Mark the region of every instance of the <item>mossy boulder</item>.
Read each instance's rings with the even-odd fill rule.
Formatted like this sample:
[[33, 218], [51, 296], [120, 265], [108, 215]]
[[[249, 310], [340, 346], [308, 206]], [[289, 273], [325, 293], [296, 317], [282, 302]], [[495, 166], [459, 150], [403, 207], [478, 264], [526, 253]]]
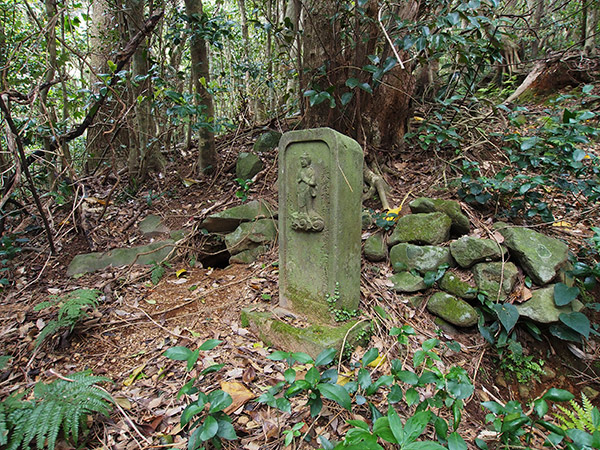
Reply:
[[429, 312], [456, 326], [463, 327], [470, 327], [476, 324], [478, 320], [478, 315], [473, 307], [463, 300], [444, 292], [437, 292], [431, 296], [427, 304], [427, 308]]
[[149, 237], [156, 237], [161, 235], [170, 233], [169, 228], [165, 225], [160, 217], [156, 215], [150, 214], [140, 221], [138, 225], [140, 231], [144, 236]]
[[573, 300], [570, 304], [560, 307], [556, 306], [554, 299], [554, 285], [549, 286], [541, 289], [533, 290], [531, 299], [523, 303], [515, 306], [520, 315], [541, 323], [554, 323], [559, 321], [559, 317], [561, 313], [570, 313], [574, 311], [579, 311], [583, 308], [583, 304], [577, 300]]
[[393, 283], [393, 289], [397, 292], [404, 293], [408, 293], [415, 292], [423, 290], [427, 288], [422, 277], [413, 274], [410, 272], [405, 271], [394, 274], [388, 280]]
[[468, 234], [470, 230], [470, 220], [463, 214], [459, 203], [451, 200], [435, 199], [424, 197], [420, 197], [410, 202], [409, 207], [413, 213], [420, 213], [443, 212], [451, 218], [452, 222], [451, 230], [453, 234], [458, 235]]
[[262, 152], [271, 150], [277, 147], [282, 136], [282, 134], [274, 130], [270, 130], [262, 134], [261, 134], [254, 144], [253, 149], [256, 152]]
[[377, 233], [370, 236], [365, 240], [363, 251], [367, 260], [375, 262], [385, 260], [387, 257], [387, 245], [384, 237], [381, 233]]
[[516, 258], [524, 270], [537, 285], [544, 285], [554, 279], [559, 269], [567, 263], [568, 253], [568, 248], [565, 243], [557, 239], [550, 237], [527, 228], [519, 227], [510, 227], [503, 223], [499, 222], [493, 226], [501, 233], [505, 240], [504, 243], [510, 250], [512, 255]]
[[[503, 264], [500, 262], [491, 262], [489, 263], [482, 263], [476, 264], [473, 268], [474, 279], [480, 292], [485, 292], [492, 301], [497, 301], [506, 299], [513, 290], [518, 278], [518, 268], [511, 262], [507, 262]], [[502, 287], [499, 286], [502, 281]]]
[[239, 225], [234, 232], [225, 236], [225, 243], [230, 254], [234, 255], [243, 251], [251, 249], [261, 245], [275, 241], [277, 236], [277, 231], [275, 226], [275, 222], [271, 219], [262, 219], [252, 222], [244, 222]]
[[438, 212], [423, 214], [410, 214], [399, 218], [389, 239], [389, 244], [393, 245], [404, 242], [434, 245], [442, 243], [448, 240], [450, 231], [451, 219], [446, 214]]
[[231, 264], [249, 264], [255, 261], [261, 255], [268, 251], [268, 247], [263, 245], [257, 246], [235, 254], [230, 257], [229, 262]]
[[482, 239], [469, 236], [464, 236], [450, 244], [450, 250], [453, 257], [459, 266], [465, 268], [471, 267], [473, 264], [485, 261], [499, 260], [506, 253], [506, 249], [500, 246], [496, 241], [489, 239]]
[[253, 153], [241, 152], [238, 156], [236, 163], [236, 177], [243, 180], [251, 179], [253, 177], [261, 171], [263, 167], [262, 161], [260, 160], [259, 156]]
[[243, 222], [253, 221], [260, 218], [273, 218], [277, 216], [277, 208], [264, 201], [254, 200], [239, 206], [233, 207], [211, 215], [205, 218], [200, 226], [210, 232], [232, 232]]
[[465, 299], [474, 299], [477, 294], [477, 287], [463, 280], [457, 275], [451, 271], [447, 271], [439, 282], [440, 289], [452, 295]]
[[431, 246], [420, 246], [404, 243], [393, 246], [390, 252], [390, 261], [395, 272], [415, 269], [423, 274], [429, 271], [435, 270], [442, 264], [447, 263], [452, 265], [453, 261], [451, 257], [449, 248], [445, 247]]

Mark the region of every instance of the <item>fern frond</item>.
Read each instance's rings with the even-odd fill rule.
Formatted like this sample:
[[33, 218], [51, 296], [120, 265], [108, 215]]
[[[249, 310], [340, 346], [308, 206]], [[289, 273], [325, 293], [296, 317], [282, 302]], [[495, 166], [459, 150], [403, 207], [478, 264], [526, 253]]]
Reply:
[[570, 408], [557, 404], [556, 407], [564, 414], [554, 414], [560, 423], [561, 428], [565, 429], [577, 429], [591, 433], [596, 431], [600, 431], [600, 427], [596, 427], [594, 424], [593, 415], [594, 407], [589, 399], [582, 392], [582, 404], [580, 404], [574, 400], [569, 400]]
[[8, 432], [6, 408], [4, 404], [0, 402], [0, 445], [6, 445], [8, 441]]

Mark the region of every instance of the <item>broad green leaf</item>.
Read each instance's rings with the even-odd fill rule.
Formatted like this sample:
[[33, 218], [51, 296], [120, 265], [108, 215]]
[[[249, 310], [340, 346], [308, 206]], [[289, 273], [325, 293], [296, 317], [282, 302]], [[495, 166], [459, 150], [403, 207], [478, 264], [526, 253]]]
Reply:
[[187, 362], [187, 371], [191, 371], [194, 367], [196, 364], [199, 357], [199, 349], [198, 349], [194, 351], [193, 351], [191, 355], [188, 357]]
[[317, 368], [313, 366], [309, 369], [305, 375], [305, 380], [309, 382], [312, 386], [316, 386], [319, 381], [320, 381], [321, 377], [319, 372]]
[[526, 151], [529, 150], [535, 146], [539, 142], [539, 138], [537, 137], [532, 137], [526, 139], [522, 141], [521, 146], [520, 146], [522, 151]]
[[405, 438], [405, 442], [408, 443], [415, 441], [424, 431], [431, 417], [431, 411], [422, 411], [415, 414], [406, 421], [404, 429]]
[[297, 353], [292, 353], [291, 356], [295, 361], [301, 364], [310, 364], [314, 363], [313, 359], [307, 354], [302, 352], [295, 352]]
[[569, 401], [574, 399], [574, 395], [570, 392], [566, 390], [555, 388], [551, 388], [540, 398], [556, 402], [560, 402]]
[[362, 363], [363, 367], [365, 367], [369, 364], [376, 359], [379, 354], [378, 349], [376, 348], [372, 348], [365, 352], [365, 353], [362, 359]]
[[392, 404], [396, 403], [401, 401], [403, 397], [403, 392], [401, 388], [397, 384], [393, 384], [391, 388], [387, 398], [389, 403]]
[[219, 420], [218, 422], [219, 428], [218, 426], [217, 436], [224, 439], [231, 440], [236, 440], [238, 437], [236, 433], [234, 428], [231, 423], [225, 420]]
[[212, 438], [217, 434], [219, 427], [217, 420], [213, 416], [209, 415], [205, 419], [203, 423], [200, 427], [200, 438], [202, 441], [206, 441]]
[[389, 404], [387, 417], [388, 417], [389, 426], [398, 444], [402, 445], [405, 441], [405, 434], [403, 425], [399, 416], [391, 404], [390, 406]]
[[548, 411], [548, 406], [546, 401], [542, 398], [539, 398], [534, 401], [534, 410], [538, 416], [538, 417], [543, 418]]
[[347, 391], [341, 385], [333, 384], [322, 383], [317, 385], [317, 389], [324, 398], [334, 401], [347, 410], [351, 410], [351, 399]]
[[342, 106], [346, 106], [352, 99], [354, 94], [352, 93], [354, 92], [346, 92], [341, 95], [341, 102]]
[[454, 432], [449, 435], [448, 440], [448, 450], [467, 450], [467, 445], [463, 439], [457, 432]]
[[210, 404], [209, 414], [216, 412], [221, 411], [233, 403], [230, 394], [220, 389], [218, 389], [208, 394], [208, 400]]
[[556, 283], [554, 287], [554, 301], [557, 306], [564, 306], [569, 304], [579, 295], [580, 291], [578, 287], [570, 287], [563, 283]]
[[359, 384], [362, 389], [366, 389], [371, 385], [372, 381], [370, 374], [370, 373], [367, 369], [361, 368], [358, 373], [358, 375], [357, 379]]
[[505, 329], [507, 333], [510, 333], [513, 328], [516, 324], [519, 317], [519, 313], [517, 309], [514, 305], [508, 303], [504, 303], [500, 304], [498, 303], [491, 306], [496, 313], [501, 323]]
[[191, 403], [186, 407], [182, 413], [180, 420], [181, 426], [183, 427], [188, 424], [193, 417], [203, 411], [205, 406], [204, 402], [200, 401], [195, 402]]
[[337, 353], [337, 350], [333, 348], [329, 348], [324, 350], [319, 354], [314, 362], [315, 366], [324, 366], [330, 364], [334, 359]]
[[352, 89], [359, 85], [360, 82], [361, 81], [356, 78], [350, 78], [346, 80], [346, 86]]
[[402, 447], [402, 450], [445, 450], [445, 447], [436, 442], [430, 441], [420, 441], [418, 442], [413, 442], [406, 445]]
[[187, 361], [188, 359], [193, 353], [188, 347], [179, 346], [177, 347], [173, 347], [166, 350], [163, 354], [166, 357], [172, 360], [183, 361]]
[[373, 434], [386, 441], [392, 443], [397, 443], [397, 440], [393, 433], [389, 424], [389, 418], [386, 416], [382, 416], [376, 420], [373, 429]]
[[290, 357], [290, 352], [276, 351], [267, 356], [267, 360], [268, 359], [276, 361], [281, 361], [286, 359]]
[[582, 343], [582, 339], [581, 335], [577, 332], [566, 326], [560, 323], [554, 324], [549, 327], [549, 330], [552, 335], [558, 337], [558, 338], [566, 341], [570, 341], [578, 343]]
[[284, 371], [284, 379], [285, 379], [287, 383], [291, 384], [295, 381], [296, 377], [296, 372], [294, 369], [290, 368], [289, 368]]
[[212, 350], [222, 342], [221, 340], [214, 339], [210, 339], [206, 341], [199, 347], [199, 350], [203, 351]]
[[407, 404], [407, 405], [411, 406], [415, 404], [419, 401], [419, 395], [417, 391], [413, 388], [409, 388], [405, 393], [405, 400]]
[[591, 328], [589, 319], [582, 313], [578, 312], [572, 312], [567, 314], [562, 312], [559, 316], [559, 320], [564, 324], [573, 330], [577, 332], [583, 336], [588, 340]]

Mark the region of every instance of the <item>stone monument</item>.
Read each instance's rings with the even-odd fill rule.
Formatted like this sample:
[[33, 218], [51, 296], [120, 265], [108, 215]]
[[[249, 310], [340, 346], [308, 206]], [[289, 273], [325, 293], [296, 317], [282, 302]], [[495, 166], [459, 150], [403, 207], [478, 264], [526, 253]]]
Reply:
[[279, 226], [280, 240], [279, 259], [280, 269], [279, 280], [280, 306], [326, 323], [330, 316], [326, 299], [327, 294], [333, 295], [337, 285], [339, 291], [336, 308], [357, 309], [360, 297], [361, 233], [361, 203], [363, 180], [363, 150], [356, 141], [329, 128], [320, 128], [289, 132], [283, 135], [279, 145]]

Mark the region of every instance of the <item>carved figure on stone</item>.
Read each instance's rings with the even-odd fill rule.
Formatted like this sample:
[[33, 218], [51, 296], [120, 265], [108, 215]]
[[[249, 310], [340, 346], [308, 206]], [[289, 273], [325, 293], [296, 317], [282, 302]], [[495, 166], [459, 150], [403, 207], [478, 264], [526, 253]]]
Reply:
[[300, 158], [300, 167], [297, 178], [297, 211], [291, 214], [292, 222], [291, 221], [292, 229], [300, 231], [309, 231], [318, 232], [323, 230], [324, 226], [324, 221], [314, 210], [314, 203], [317, 196], [317, 188], [316, 175], [310, 158], [307, 154], [303, 154]]

